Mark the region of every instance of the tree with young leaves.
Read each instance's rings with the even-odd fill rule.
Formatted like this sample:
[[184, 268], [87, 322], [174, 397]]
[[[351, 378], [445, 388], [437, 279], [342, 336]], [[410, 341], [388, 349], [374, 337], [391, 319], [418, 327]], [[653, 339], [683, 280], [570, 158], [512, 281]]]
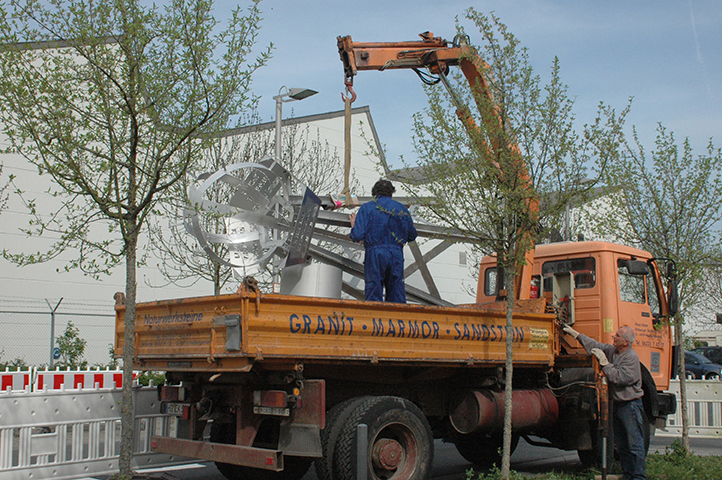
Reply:
[[83, 359], [87, 344], [87, 340], [80, 337], [80, 331], [70, 319], [62, 335], [56, 337], [56, 343], [60, 356], [59, 360], [56, 365], [63, 368], [80, 369], [87, 368], [88, 362]]
[[[559, 225], [566, 206], [571, 200], [580, 201], [594, 186], [596, 177], [616, 155], [627, 109], [619, 115], [611, 108], [600, 104], [596, 118], [579, 135], [574, 127], [573, 102], [560, 78], [560, 64], [556, 58], [552, 65], [549, 82], [545, 86], [530, 64], [527, 51], [496, 15], [486, 16], [470, 8], [456, 26], [468, 60], [480, 70], [482, 79], [471, 84], [457, 70], [447, 76], [453, 94], [449, 95], [438, 85], [427, 87], [428, 107], [414, 117], [414, 142], [424, 183], [420, 185], [409, 183], [405, 186], [416, 196], [436, 199], [420, 212], [433, 223], [446, 225], [473, 239], [483, 253], [495, 253], [500, 270], [499, 282], [506, 298], [506, 328], [511, 332], [517, 274], [526, 261], [525, 255], [548, 230]], [[513, 371], [512, 339], [509, 335], [506, 342], [505, 394], [505, 417], [501, 472], [508, 479], [511, 448], [511, 398]], [[464, 20], [471, 22], [481, 34], [482, 45], [464, 44], [463, 39], [468, 39], [463, 24]]]
[[[673, 133], [659, 123], [653, 150], [646, 151], [635, 128], [631, 142], [625, 142], [620, 158], [606, 171], [607, 205], [604, 211], [591, 212], [595, 234], [616, 238], [619, 242], [649, 251], [654, 257], [673, 260], [677, 264], [679, 300], [679, 311], [673, 320], [675, 342], [678, 347], [678, 365], [684, 365], [684, 341], [683, 324], [687, 312], [699, 302], [705, 292], [711, 267], [722, 263], [718, 223], [722, 218], [722, 204], [718, 201], [722, 193], [722, 154], [710, 140], [704, 153], [695, 155], [688, 138], [679, 145]], [[688, 422], [684, 371], [680, 368], [680, 405], [683, 422], [683, 445], [689, 450]]]
[[227, 127], [228, 120], [253, 104], [250, 88], [252, 74], [269, 59], [270, 46], [252, 57], [261, 19], [257, 0], [244, 10], [239, 7], [228, 14], [225, 29], [213, 17], [211, 0], [171, 0], [162, 8], [133, 0], [102, 1], [72, 0], [10, 0], [0, 10], [0, 120], [10, 145], [7, 151], [21, 154], [55, 183], [50, 193], [60, 201], [61, 209], [46, 213], [38, 209], [34, 199], [25, 198], [33, 220], [26, 230], [30, 236], [52, 232], [59, 236], [49, 251], [30, 253], [2, 252], [6, 258], [23, 265], [49, 260], [64, 252], [75, 253], [68, 266], [97, 276], [124, 262], [126, 274], [120, 476], [131, 477], [133, 420], [132, 387], [137, 252], [140, 235], [158, 205], [208, 146], [206, 140]]

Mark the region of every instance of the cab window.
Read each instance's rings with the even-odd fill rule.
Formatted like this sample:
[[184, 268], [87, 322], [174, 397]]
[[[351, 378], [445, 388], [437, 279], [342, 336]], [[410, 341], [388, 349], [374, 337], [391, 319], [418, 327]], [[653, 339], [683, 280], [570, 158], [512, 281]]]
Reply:
[[652, 275], [647, 275], [647, 282], [648, 302], [650, 306], [650, 310], [655, 317], [661, 316], [661, 310], [659, 297], [659, 293], [656, 286]]
[[490, 267], [485, 270], [484, 295], [489, 296], [496, 296], [499, 290], [498, 279], [498, 272], [496, 267]]
[[572, 272], [574, 275], [574, 289], [583, 289], [595, 287], [596, 282], [596, 261], [592, 256], [583, 258], [569, 259], [545, 262], [542, 266], [543, 290], [548, 292], [553, 290], [553, 280], [554, 274]]
[[631, 275], [628, 271], [624, 260], [618, 260], [618, 267], [619, 284], [620, 294], [620, 299], [625, 302], [643, 304], [647, 302], [645, 287], [646, 276], [642, 275]]

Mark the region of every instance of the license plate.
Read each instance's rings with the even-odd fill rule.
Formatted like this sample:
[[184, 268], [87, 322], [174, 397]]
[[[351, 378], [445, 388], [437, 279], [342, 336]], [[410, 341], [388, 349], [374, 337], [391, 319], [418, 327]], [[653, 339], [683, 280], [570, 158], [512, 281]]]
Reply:
[[256, 414], [266, 415], [283, 416], [290, 416], [290, 408], [272, 407], [254, 406], [252, 411]]
[[181, 403], [164, 403], [163, 413], [178, 416], [183, 416], [184, 410], [188, 405]]

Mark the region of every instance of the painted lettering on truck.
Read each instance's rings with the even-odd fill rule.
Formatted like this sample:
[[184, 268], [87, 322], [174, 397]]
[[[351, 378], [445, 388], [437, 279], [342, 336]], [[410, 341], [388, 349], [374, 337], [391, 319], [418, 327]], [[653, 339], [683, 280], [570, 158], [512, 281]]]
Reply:
[[179, 313], [178, 312], [168, 315], [144, 315], [144, 319], [143, 324], [148, 325], [170, 324], [177, 323], [188, 323], [199, 322], [203, 320], [203, 313], [189, 313], [183, 312]]
[[[371, 329], [370, 335], [376, 337], [408, 338], [439, 339], [443, 337], [463, 341], [479, 341], [502, 342], [506, 341], [507, 331], [511, 334], [513, 343], [523, 343], [525, 339], [525, 331], [523, 327], [513, 327], [510, 331], [506, 326], [495, 324], [490, 325], [480, 324], [454, 323], [453, 328], [445, 329], [445, 336], [438, 322], [434, 321], [422, 321], [395, 319], [386, 319], [373, 317], [371, 321], [371, 325], [363, 324], [359, 327], [364, 331]], [[354, 317], [345, 317], [298, 314], [289, 315], [289, 332], [293, 334], [334, 335], [342, 335], [351, 336], [354, 332]]]

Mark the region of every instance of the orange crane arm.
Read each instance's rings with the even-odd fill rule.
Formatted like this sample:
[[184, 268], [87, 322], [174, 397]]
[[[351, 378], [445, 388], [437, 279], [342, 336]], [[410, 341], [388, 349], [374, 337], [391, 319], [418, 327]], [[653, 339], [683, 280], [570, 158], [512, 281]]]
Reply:
[[[420, 34], [421, 40], [401, 42], [354, 42], [350, 36], [338, 37], [337, 41], [339, 53], [344, 66], [345, 85], [350, 88], [353, 84], [354, 75], [363, 70], [412, 69], [422, 76], [418, 69], [427, 69], [430, 73], [439, 77], [451, 94], [457, 109], [457, 114], [468, 130], [478, 130], [478, 126], [468, 110], [458, 99], [445, 78], [451, 66], [459, 66], [472, 88], [491, 99], [491, 94], [484, 73], [489, 67], [465, 42], [451, 43], [428, 32]], [[534, 251], [532, 247], [525, 253], [526, 263], [519, 273], [515, 287], [517, 299], [529, 299]], [[532, 183], [517, 144], [507, 145], [512, 155], [518, 159], [520, 180], [531, 190]], [[491, 146], [485, 144], [481, 147], [487, 150], [488, 158], [494, 158], [494, 153], [504, 146], [491, 137]], [[502, 117], [498, 113], [491, 118], [485, 118], [484, 122], [490, 127], [502, 128]], [[536, 217], [538, 213], [538, 200], [534, 194], [529, 196], [530, 215]], [[505, 174], [500, 166], [496, 164], [500, 175]], [[477, 105], [481, 108], [481, 99], [476, 98]], [[497, 122], [495, 126], [489, 122]]]

